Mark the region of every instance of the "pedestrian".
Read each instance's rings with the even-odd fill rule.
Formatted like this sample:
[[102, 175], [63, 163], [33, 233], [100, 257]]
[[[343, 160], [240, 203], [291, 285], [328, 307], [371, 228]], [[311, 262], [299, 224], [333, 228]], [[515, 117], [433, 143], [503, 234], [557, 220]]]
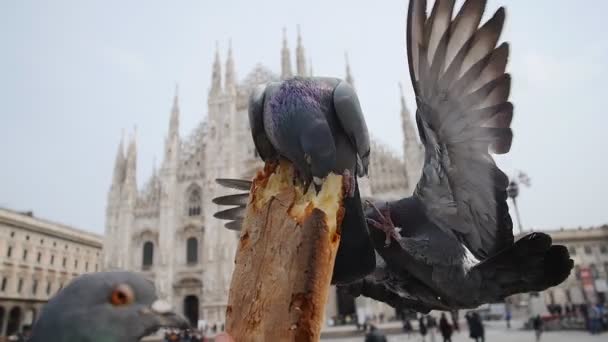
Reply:
[[507, 327], [508, 330], [509, 328], [510, 330], [511, 326], [510, 322], [512, 317], [511, 316], [511, 311], [509, 310], [507, 310], [505, 316], [506, 323]]
[[459, 312], [458, 310], [454, 310], [450, 312], [451, 316], [453, 329], [455, 332], [459, 332]]
[[387, 342], [387, 339], [385, 335], [380, 331], [377, 328], [374, 324], [370, 324], [370, 331], [366, 334], [365, 341], [366, 342]]
[[407, 335], [408, 340], [411, 336], [412, 328], [412, 326], [410, 322], [409, 319], [405, 318], [403, 322], [403, 332], [407, 334]]
[[443, 314], [442, 312], [439, 324], [439, 329], [443, 337], [443, 342], [451, 342], [451, 338], [453, 331], [452, 327], [448, 321], [444, 312]]
[[427, 318], [427, 326], [430, 339], [430, 342], [435, 342], [436, 340], [435, 336], [436, 334], [437, 322], [435, 318], [431, 315], [428, 315]]
[[427, 327], [425, 322], [425, 318], [422, 314], [419, 319], [419, 331], [421, 335], [422, 339], [422, 342], [425, 342], [425, 338], [427, 333]]
[[533, 326], [535, 333], [536, 338], [536, 342], [539, 342], [541, 338], [541, 336], [543, 329], [543, 322], [539, 314], [533, 320]]
[[468, 325], [470, 338], [471, 338], [476, 342], [485, 342], [485, 334], [483, 324], [481, 318], [477, 312], [471, 311], [466, 314], [467, 323]]
[[589, 320], [590, 330], [591, 334], [596, 334], [600, 333], [602, 326], [601, 328], [602, 322], [601, 324], [603, 314], [601, 304], [592, 305], [589, 311]]

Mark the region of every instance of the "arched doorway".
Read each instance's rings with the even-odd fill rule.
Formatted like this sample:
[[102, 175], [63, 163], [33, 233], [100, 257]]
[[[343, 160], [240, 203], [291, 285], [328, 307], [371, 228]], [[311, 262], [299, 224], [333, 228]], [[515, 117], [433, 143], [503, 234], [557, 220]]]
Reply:
[[150, 269], [153, 263], [154, 244], [150, 241], [146, 241], [143, 246], [143, 250], [142, 267], [145, 271], [146, 270]]
[[8, 315], [8, 321], [6, 335], [9, 336], [14, 334], [18, 332], [19, 330], [20, 325], [21, 321], [21, 309], [18, 307], [13, 307], [10, 311]]
[[198, 297], [193, 295], [189, 295], [184, 298], [183, 306], [184, 308], [184, 314], [189, 321], [192, 326], [195, 327], [197, 326], [199, 318], [199, 301]]

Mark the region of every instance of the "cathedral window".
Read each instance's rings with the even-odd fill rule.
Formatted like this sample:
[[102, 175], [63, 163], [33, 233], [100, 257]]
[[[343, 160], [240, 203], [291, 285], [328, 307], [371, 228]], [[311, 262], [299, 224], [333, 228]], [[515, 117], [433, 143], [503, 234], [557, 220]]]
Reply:
[[3, 277], [2, 282], [0, 287], [0, 291], [4, 292], [6, 290], [7, 282], [8, 281], [7, 277]]
[[12, 253], [12, 246], [9, 246], [7, 250], [7, 258], [10, 258]]
[[196, 238], [192, 237], [187, 239], [187, 254], [186, 256], [188, 265], [189, 264], [194, 264], [198, 262], [198, 241]]
[[143, 253], [142, 268], [145, 270], [149, 269], [153, 264], [153, 260], [154, 246], [152, 242], [148, 241], [144, 243], [143, 248]]
[[18, 282], [17, 293], [21, 293], [21, 292], [23, 285], [23, 279], [21, 278], [19, 278]]
[[200, 216], [201, 214], [201, 196], [200, 189], [197, 187], [190, 191], [188, 198], [188, 216]]

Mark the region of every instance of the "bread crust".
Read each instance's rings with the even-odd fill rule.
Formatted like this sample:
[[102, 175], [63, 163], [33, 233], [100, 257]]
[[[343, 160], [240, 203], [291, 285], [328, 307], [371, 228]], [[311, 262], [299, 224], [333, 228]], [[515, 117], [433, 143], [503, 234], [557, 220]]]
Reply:
[[323, 317], [328, 296], [335, 258], [340, 239], [339, 229], [344, 212], [342, 176], [330, 174], [318, 195], [312, 190], [305, 193], [300, 187], [293, 185], [293, 169], [288, 162], [282, 162], [278, 165], [267, 165], [254, 180], [235, 260], [235, 266], [230, 288], [226, 318], [226, 329], [238, 342], [253, 341], [318, 341], [324, 321]]

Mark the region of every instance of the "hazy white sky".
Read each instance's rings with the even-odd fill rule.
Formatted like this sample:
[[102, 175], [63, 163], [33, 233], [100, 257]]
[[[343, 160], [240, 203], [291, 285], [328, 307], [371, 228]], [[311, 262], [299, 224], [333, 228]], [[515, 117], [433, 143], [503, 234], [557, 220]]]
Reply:
[[[407, 0], [361, 1], [346, 0], [270, 1], [59, 1], [4, 1], [0, 2], [0, 116], [0, 206], [20, 210], [33, 210], [36, 215], [96, 232], [103, 233], [106, 198], [121, 130], [137, 125], [138, 159], [138, 180], [141, 184], [151, 172], [154, 156], [161, 157], [163, 139], [168, 129], [169, 111], [175, 83], [180, 82], [181, 133], [186, 136], [204, 116], [216, 39], [220, 42], [221, 59], [225, 59], [228, 40], [232, 38], [238, 76], [240, 80], [259, 62], [279, 72], [282, 27], [287, 27], [292, 53], [295, 49], [296, 25], [300, 24], [307, 55], [312, 59], [315, 74], [344, 77], [344, 50], [349, 53], [357, 90], [372, 134], [400, 152], [402, 139], [399, 120], [398, 82], [404, 82], [408, 105], [414, 106], [404, 52]], [[492, 12], [500, 5], [507, 4], [507, 25], [503, 39], [512, 43], [509, 71], [513, 74], [512, 99], [515, 105], [514, 144], [510, 154], [499, 159], [499, 163], [510, 176], [518, 169], [526, 171], [532, 179], [532, 188], [522, 190], [519, 200], [524, 226], [547, 229], [608, 224], [606, 138], [608, 119], [604, 104], [608, 95], [608, 39], [605, 35], [607, 1], [525, 0], [489, 1], [488, 12]]]

